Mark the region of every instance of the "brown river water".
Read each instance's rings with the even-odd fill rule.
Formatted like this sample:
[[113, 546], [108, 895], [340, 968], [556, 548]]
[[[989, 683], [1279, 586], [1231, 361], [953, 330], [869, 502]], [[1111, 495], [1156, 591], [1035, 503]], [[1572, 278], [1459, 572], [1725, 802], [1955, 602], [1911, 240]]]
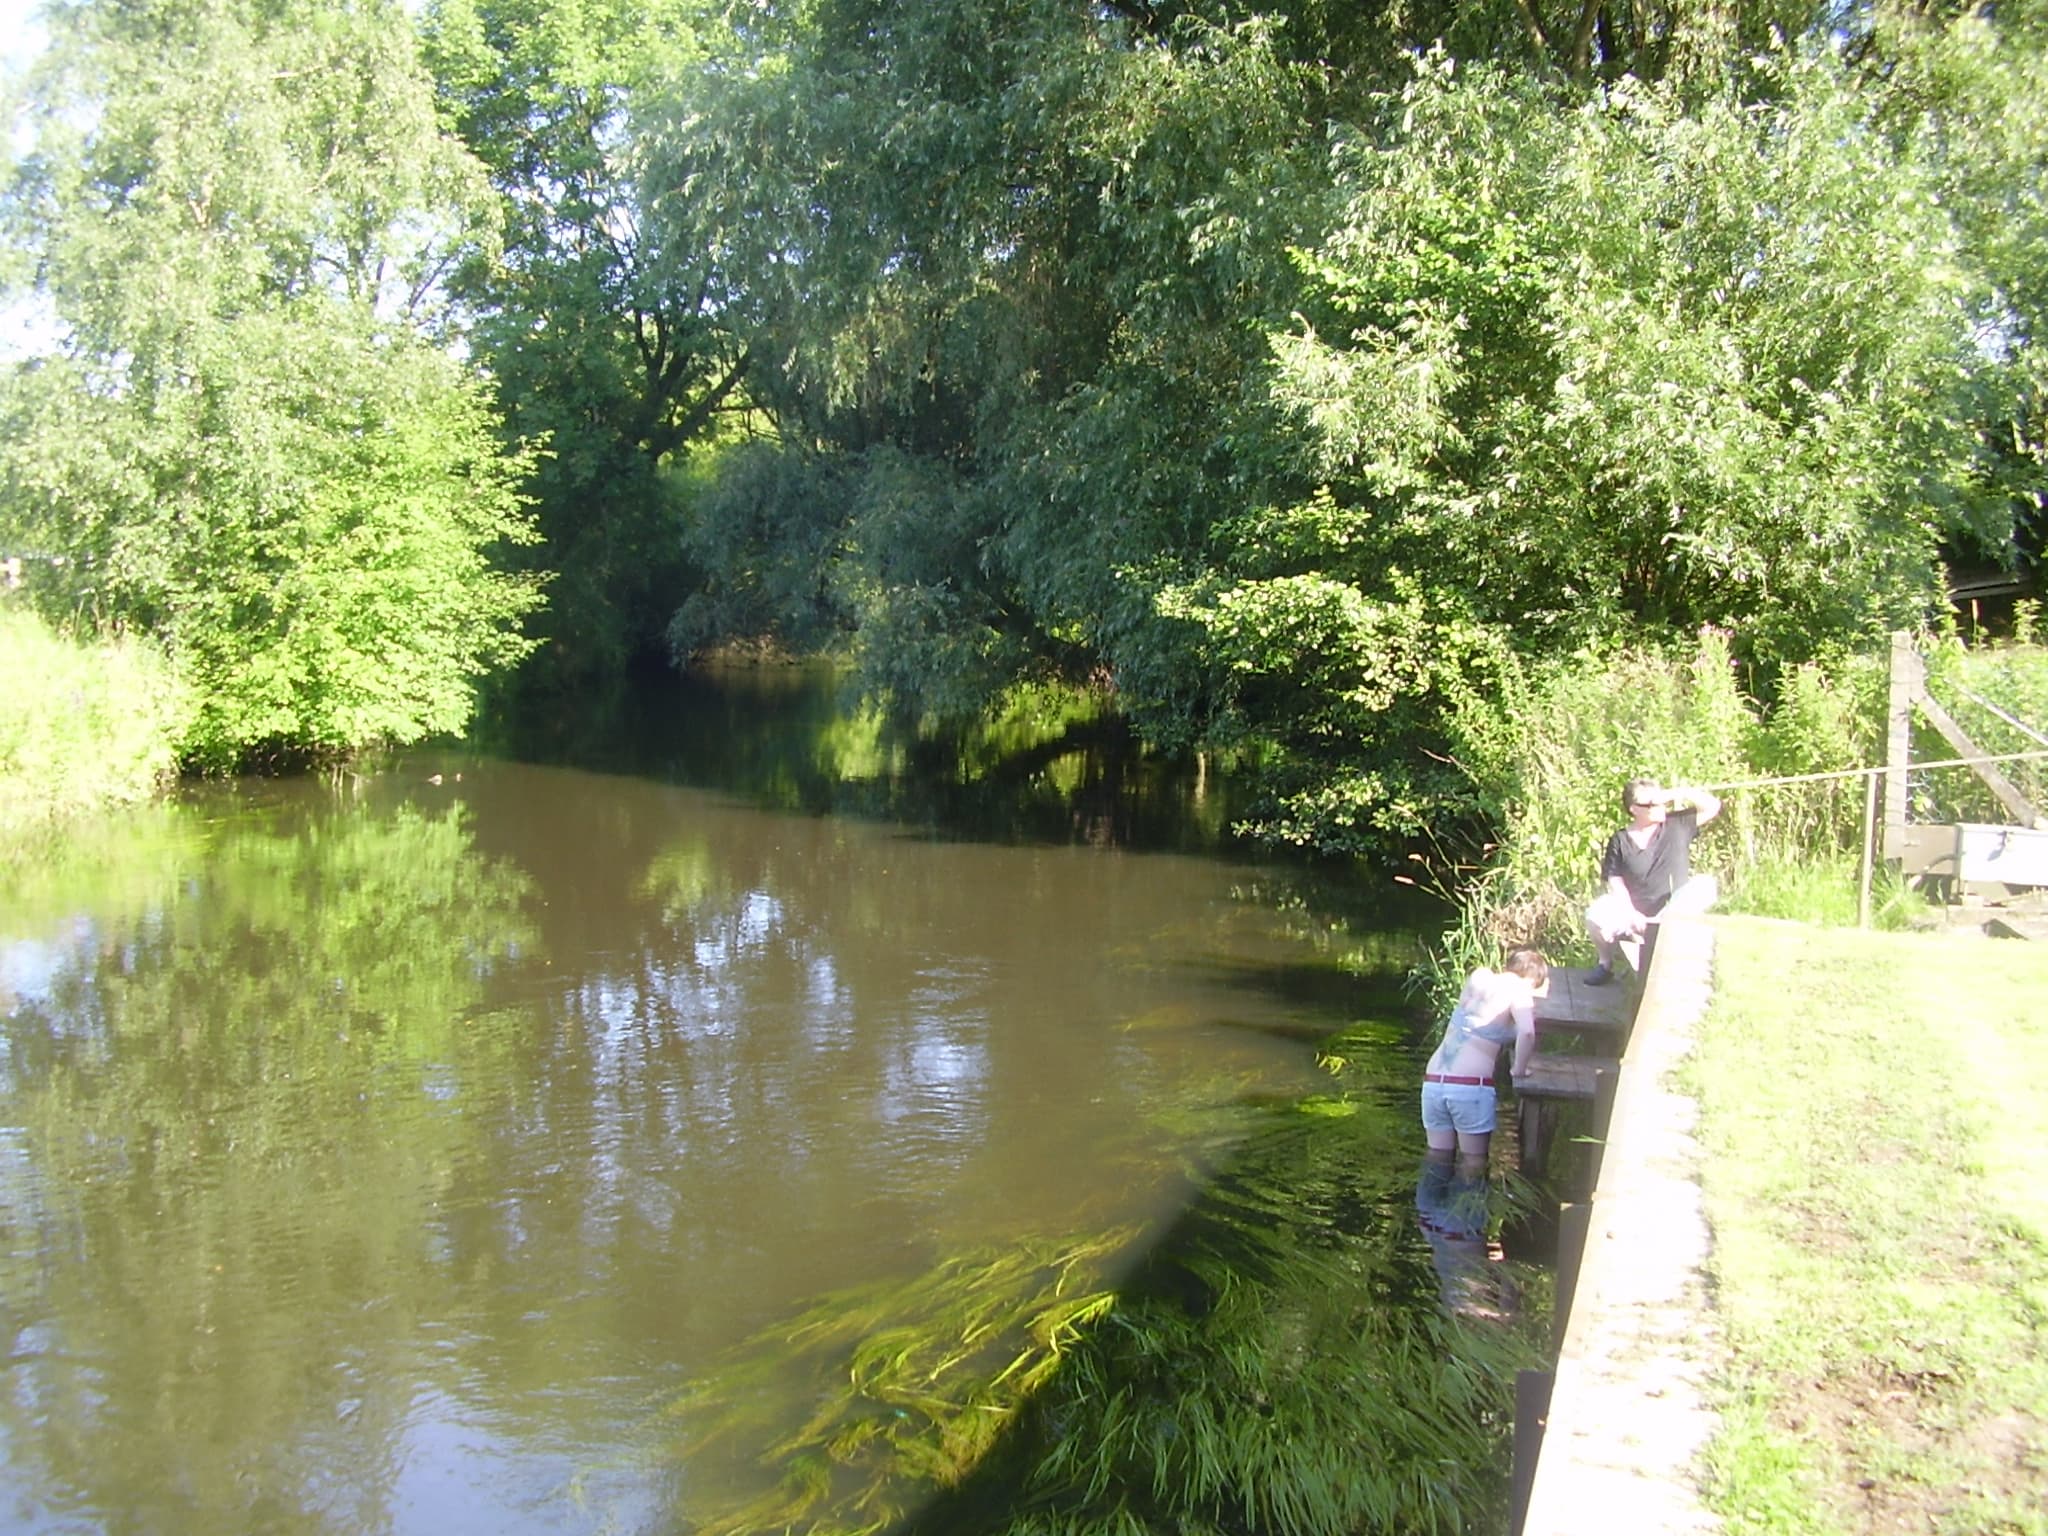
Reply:
[[[718, 1381], [734, 1350], [845, 1289], [920, 1275], [951, 1256], [1123, 1231], [1125, 1263], [1177, 1217], [1266, 1104], [1319, 1091], [1316, 1040], [1398, 1003], [1413, 931], [1362, 932], [1356, 893], [1312, 872], [1219, 851], [1220, 787], [1078, 750], [976, 778], [956, 764], [918, 788], [919, 763], [803, 686], [727, 685], [666, 692], [629, 743], [563, 728], [525, 762], [473, 753], [411, 754], [354, 775], [216, 784], [88, 826], [0, 882], [0, 1521], [11, 1532], [587, 1532], [689, 1530], [753, 1493], [760, 1447], [742, 1437], [696, 1453], [676, 1434], [672, 1405]], [[810, 1387], [797, 1370], [748, 1378], [762, 1442], [804, 1419]]]

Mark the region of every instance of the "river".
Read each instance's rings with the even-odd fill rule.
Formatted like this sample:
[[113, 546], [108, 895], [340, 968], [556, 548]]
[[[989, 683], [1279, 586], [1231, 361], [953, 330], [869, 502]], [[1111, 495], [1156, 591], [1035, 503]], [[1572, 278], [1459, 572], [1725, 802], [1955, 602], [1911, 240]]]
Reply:
[[[1408, 1112], [1413, 1039], [1397, 983], [1428, 912], [1222, 846], [1227, 786], [1133, 756], [1125, 743], [1077, 729], [1065, 748], [933, 764], [796, 673], [669, 685], [631, 699], [624, 731], [561, 715], [519, 754], [411, 753], [344, 775], [210, 784], [93, 824], [0, 878], [0, 1312], [10, 1350], [0, 1408], [0, 1527], [17, 1532], [593, 1532], [730, 1528], [779, 1476], [762, 1458], [816, 1412], [820, 1361], [778, 1349], [822, 1303], [888, 1293], [959, 1260], [1093, 1242], [1091, 1284], [1112, 1287], [1181, 1215], [1271, 1107], [1328, 1091], [1315, 1042], [1363, 1023], [1386, 1065], [1366, 1094], [1390, 1127]], [[1400, 1201], [1405, 1161], [1378, 1183]]]

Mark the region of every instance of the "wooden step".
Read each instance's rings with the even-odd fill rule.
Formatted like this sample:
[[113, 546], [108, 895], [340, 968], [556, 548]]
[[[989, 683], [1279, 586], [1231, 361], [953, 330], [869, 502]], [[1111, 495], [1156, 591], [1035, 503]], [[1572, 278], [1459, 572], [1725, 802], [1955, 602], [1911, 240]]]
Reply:
[[1603, 987], [1587, 984], [1590, 968], [1552, 967], [1548, 994], [1535, 1002], [1535, 1017], [1538, 1033], [1572, 1031], [1621, 1036], [1627, 1033], [1634, 1011], [1637, 993], [1632, 979], [1620, 974]]
[[1514, 1088], [1520, 1097], [1590, 1102], [1594, 1098], [1595, 1073], [1601, 1070], [1618, 1071], [1619, 1061], [1613, 1058], [1545, 1053], [1540, 1051], [1529, 1060], [1527, 1073], [1513, 1076]]

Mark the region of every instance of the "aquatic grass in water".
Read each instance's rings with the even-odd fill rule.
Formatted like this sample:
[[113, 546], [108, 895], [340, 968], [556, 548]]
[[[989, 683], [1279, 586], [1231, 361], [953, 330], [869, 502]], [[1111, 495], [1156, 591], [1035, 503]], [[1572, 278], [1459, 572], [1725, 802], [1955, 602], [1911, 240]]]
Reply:
[[694, 1528], [707, 1536], [796, 1529], [839, 1536], [885, 1528], [905, 1515], [907, 1497], [957, 1485], [985, 1455], [1021, 1404], [1045, 1382], [1086, 1326], [1110, 1310], [1115, 1294], [1099, 1286], [1112, 1261], [1137, 1239], [1137, 1228], [1127, 1227], [1068, 1243], [1037, 1242], [957, 1256], [908, 1281], [885, 1282], [828, 1295], [789, 1323], [760, 1332], [736, 1349], [726, 1363], [669, 1408], [685, 1459], [762, 1437], [785, 1398], [781, 1389], [799, 1361], [819, 1387], [818, 1406], [799, 1428], [773, 1441], [759, 1459], [775, 1486], [736, 1509], [702, 1519]]
[[[1297, 1113], [1252, 1145], [1121, 1291], [1115, 1309], [1074, 1349], [1029, 1410], [1016, 1451], [1035, 1510], [970, 1527], [1017, 1536], [1041, 1530], [1272, 1533], [1433, 1532], [1497, 1527], [1503, 1520], [1515, 1372], [1540, 1359], [1548, 1308], [1530, 1306], [1508, 1320], [1478, 1322], [1437, 1307], [1439, 1280], [1412, 1204], [1417, 1153], [1408, 1143], [1406, 1117], [1366, 1104], [1352, 1117]], [[1492, 1192], [1492, 1228], [1512, 1214], [1513, 1189]], [[1541, 1301], [1543, 1287], [1527, 1276], [1530, 1299]]]
[[[784, 1326], [760, 1332], [667, 1411], [686, 1461], [771, 1436], [767, 1421], [796, 1360], [819, 1387], [816, 1408], [798, 1429], [773, 1439], [759, 1460], [767, 1491], [698, 1517], [693, 1529], [722, 1536], [791, 1531], [830, 1536], [888, 1531], [966, 1533], [1261, 1533], [1454, 1532], [1496, 1525], [1504, 1507], [1514, 1373], [1540, 1359], [1548, 1321], [1541, 1280], [1512, 1266], [1530, 1303], [1509, 1319], [1479, 1321], [1446, 1313], [1414, 1203], [1416, 1158], [1405, 1117], [1368, 1103], [1340, 1116], [1323, 1101], [1275, 1116], [1132, 1276], [1112, 1290], [1104, 1282], [1137, 1234], [1127, 1230], [956, 1257], [909, 1281], [832, 1294]], [[1496, 1233], [1519, 1197], [1513, 1188], [1492, 1191], [1490, 1224]]]

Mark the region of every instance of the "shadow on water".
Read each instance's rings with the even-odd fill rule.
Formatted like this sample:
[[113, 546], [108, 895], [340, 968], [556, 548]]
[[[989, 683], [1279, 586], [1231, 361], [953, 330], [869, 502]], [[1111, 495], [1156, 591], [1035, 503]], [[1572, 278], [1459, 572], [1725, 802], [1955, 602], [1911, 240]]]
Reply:
[[525, 761], [629, 774], [726, 792], [763, 808], [888, 820], [930, 836], [1021, 843], [1080, 844], [1159, 851], [1212, 852], [1230, 846], [1237, 787], [1203, 766], [1147, 751], [1122, 719], [1090, 700], [1050, 697], [1005, 719], [973, 730], [938, 732], [857, 705], [830, 664], [742, 665], [640, 675], [627, 686], [588, 695], [554, 695], [501, 704], [475, 738], [488, 751]]
[[1118, 1283], [1099, 1283], [1114, 1237], [1037, 1251], [965, 1256], [894, 1292], [834, 1298], [735, 1354], [731, 1376], [706, 1379], [670, 1421], [683, 1454], [710, 1446], [722, 1405], [744, 1402], [749, 1351], [785, 1352], [822, 1341], [817, 1413], [773, 1453], [778, 1485], [748, 1506], [692, 1527], [701, 1532], [917, 1533], [921, 1536], [1015, 1536], [1043, 1532], [1335, 1533], [1485, 1529], [1503, 1525], [1514, 1373], [1537, 1363], [1548, 1323], [1547, 1273], [1502, 1260], [1497, 1236], [1533, 1196], [1525, 1187], [1453, 1181], [1416, 1154], [1404, 1119], [1363, 1101], [1330, 1098], [1279, 1108]]

